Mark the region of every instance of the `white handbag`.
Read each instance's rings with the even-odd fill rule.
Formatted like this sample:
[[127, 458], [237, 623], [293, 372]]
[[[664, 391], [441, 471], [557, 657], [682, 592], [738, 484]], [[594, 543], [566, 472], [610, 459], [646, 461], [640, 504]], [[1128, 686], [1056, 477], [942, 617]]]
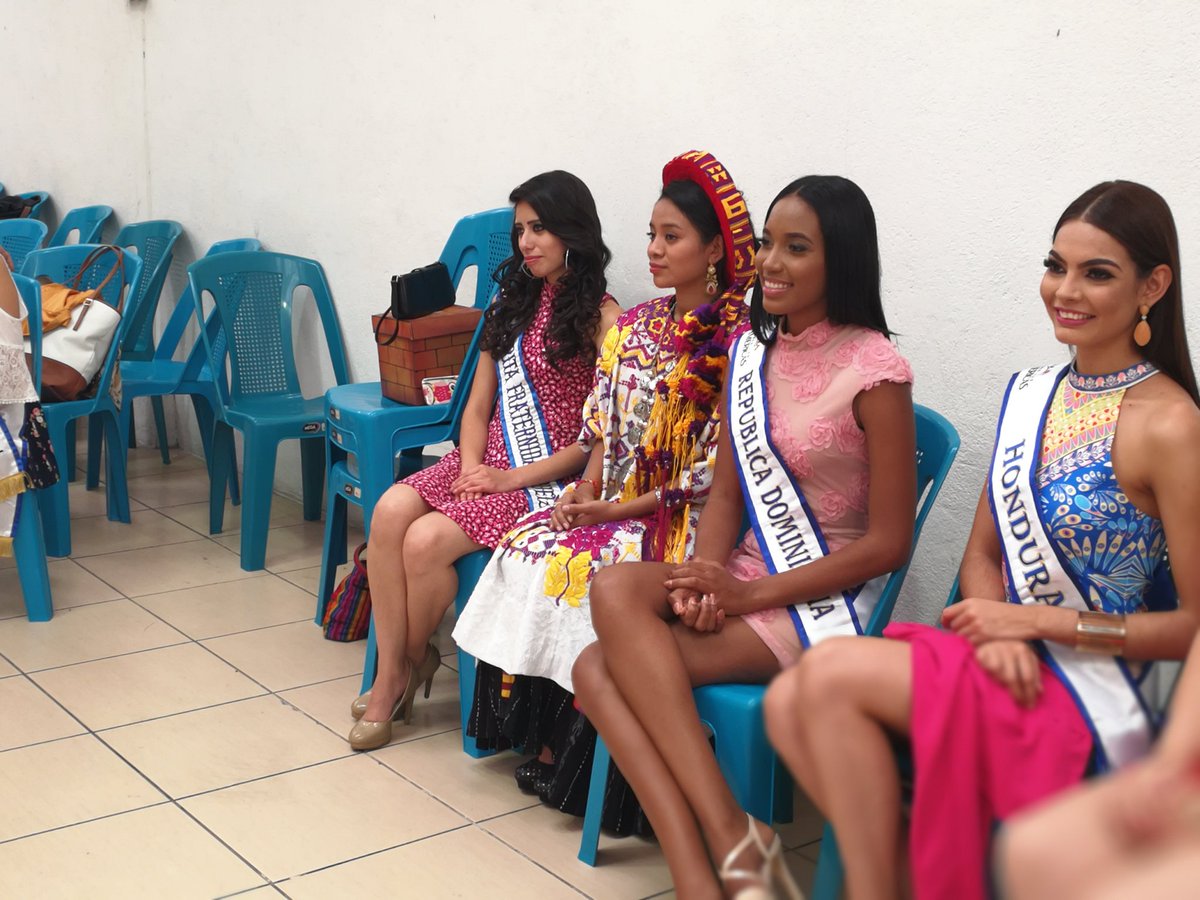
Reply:
[[[45, 334], [42, 339], [42, 399], [49, 401], [79, 400], [102, 367], [120, 322], [125, 289], [123, 260], [120, 250], [112, 246], [104, 249], [116, 254], [117, 259], [107, 276], [84, 302], [72, 309], [69, 323]], [[110, 306], [99, 295], [115, 274], [120, 274], [121, 282], [117, 308]], [[77, 287], [79, 278], [95, 259], [90, 257], [81, 268], [72, 286]], [[30, 340], [25, 338], [25, 351], [31, 353]]]

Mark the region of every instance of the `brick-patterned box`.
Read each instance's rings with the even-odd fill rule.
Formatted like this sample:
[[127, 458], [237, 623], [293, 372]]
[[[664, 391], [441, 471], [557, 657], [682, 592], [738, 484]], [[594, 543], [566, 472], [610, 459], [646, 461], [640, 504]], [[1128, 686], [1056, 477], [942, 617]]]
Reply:
[[[424, 404], [421, 382], [424, 377], [457, 375], [482, 312], [472, 307], [452, 306], [426, 316], [397, 322], [389, 317], [381, 323], [378, 315], [372, 317], [372, 324], [379, 336], [378, 352], [383, 395], [391, 400], [412, 405]], [[382, 344], [394, 331], [397, 338], [388, 345]]]

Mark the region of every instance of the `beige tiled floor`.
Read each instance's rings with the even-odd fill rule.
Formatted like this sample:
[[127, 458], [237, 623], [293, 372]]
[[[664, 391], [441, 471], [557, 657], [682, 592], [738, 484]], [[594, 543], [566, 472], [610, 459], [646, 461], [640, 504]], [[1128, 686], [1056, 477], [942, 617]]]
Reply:
[[[153, 450], [135, 450], [130, 461], [131, 525], [111, 523], [104, 516], [104, 495], [71, 485], [74, 557], [50, 562], [56, 614], [50, 623], [28, 623], [12, 561], [0, 565], [0, 897], [144, 897], [347, 898], [359, 896], [633, 898], [674, 895], [658, 846], [639, 839], [602, 838], [601, 866], [590, 868], [576, 860], [581, 822], [543, 807], [512, 784], [513, 753], [476, 760], [462, 754], [454, 654], [448, 652], [430, 697], [387, 749], [354, 755], [343, 740], [351, 724], [347, 707], [361, 679], [363, 645], [326, 642], [312, 621], [321, 545], [321, 525], [304, 522], [297, 502], [275, 497], [266, 572], [246, 573], [238, 565], [238, 510], [227, 507], [225, 535], [208, 536], [207, 482], [201, 461], [177, 453], [167, 469]], [[804, 887], [811, 883], [822, 822], [801, 800], [796, 821], [781, 828], [790, 864]], [[453, 650], [445, 622], [438, 640], [445, 651]]]

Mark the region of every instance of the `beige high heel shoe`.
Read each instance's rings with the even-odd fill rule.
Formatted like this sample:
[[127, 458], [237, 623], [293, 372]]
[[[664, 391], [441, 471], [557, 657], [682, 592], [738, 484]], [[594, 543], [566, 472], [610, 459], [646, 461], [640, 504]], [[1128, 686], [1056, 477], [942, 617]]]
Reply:
[[365, 713], [370, 697], [371, 692], [368, 690], [353, 701], [350, 707], [352, 718], [359, 721]]
[[[747, 813], [748, 832], [725, 857], [719, 871], [719, 878], [723, 884], [736, 880], [749, 882], [734, 895], [735, 900], [774, 900], [781, 892], [791, 900], [804, 900], [804, 896], [792, 876], [784, 860], [782, 842], [776, 833], [769, 848], [764, 845], [753, 818]], [[749, 846], [754, 846], [762, 858], [762, 865], [756, 870], [734, 868], [735, 861]]]
[[436, 647], [431, 643], [427, 645], [425, 657], [419, 665], [410, 669], [408, 682], [402, 695], [397, 701], [388, 720], [377, 722], [360, 719], [351, 730], [348, 739], [352, 749], [362, 751], [376, 749], [390, 743], [392, 736], [392, 723], [401, 719], [405, 724], [411, 724], [412, 708], [417, 689], [424, 684], [424, 697], [429, 698], [433, 676], [442, 663]]

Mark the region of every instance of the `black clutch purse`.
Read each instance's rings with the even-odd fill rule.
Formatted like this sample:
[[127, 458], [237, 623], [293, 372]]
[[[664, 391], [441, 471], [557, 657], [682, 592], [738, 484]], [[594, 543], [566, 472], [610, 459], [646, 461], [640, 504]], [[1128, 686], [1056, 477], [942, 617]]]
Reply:
[[391, 314], [397, 320], [412, 319], [430, 314], [454, 304], [455, 300], [455, 290], [447, 267], [441, 261], [412, 270], [408, 274], [393, 276], [391, 282]]

